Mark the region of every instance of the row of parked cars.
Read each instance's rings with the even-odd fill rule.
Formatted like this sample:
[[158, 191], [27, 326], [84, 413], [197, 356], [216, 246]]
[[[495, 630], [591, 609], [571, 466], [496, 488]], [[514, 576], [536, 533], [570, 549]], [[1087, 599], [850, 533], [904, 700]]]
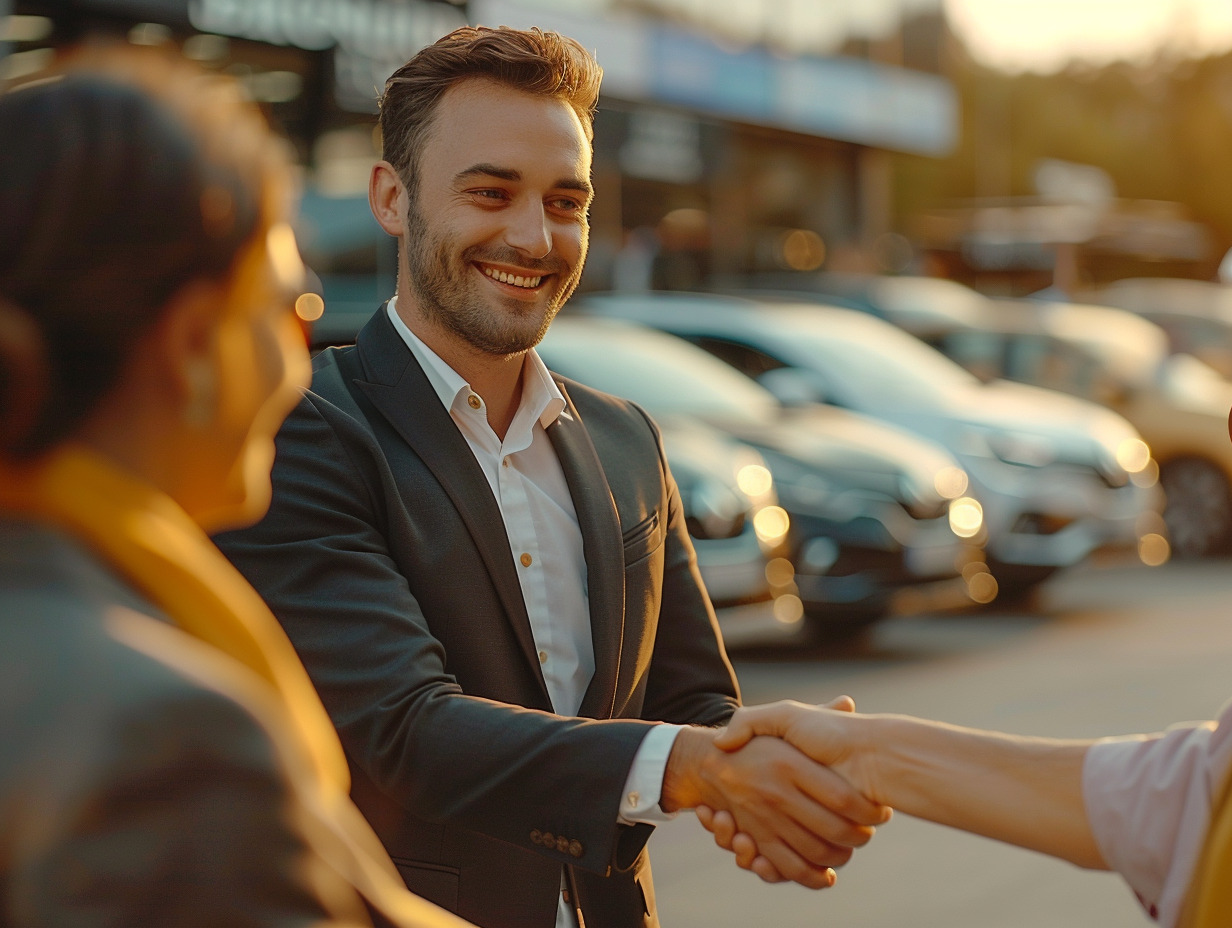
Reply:
[[[663, 423], [683, 415], [715, 426], [758, 449], [774, 478], [780, 504], [790, 520], [786, 554], [804, 617], [814, 629], [850, 628], [885, 614], [904, 592], [925, 586], [958, 588], [972, 601], [1026, 596], [1057, 571], [1081, 563], [1101, 548], [1137, 549], [1146, 561], [1161, 562], [1168, 554], [1157, 468], [1146, 442], [1122, 416], [1091, 402], [1025, 384], [982, 380], [908, 332], [870, 312], [825, 305], [799, 296], [702, 293], [594, 293], [576, 297], [539, 350], [551, 368], [640, 402]], [[737, 392], [749, 397], [739, 418], [718, 398]]]
[[1135, 551], [1144, 563], [1216, 553], [1232, 541], [1232, 448], [1226, 431], [1232, 384], [1194, 355], [1179, 352], [1159, 324], [1114, 306], [990, 300], [954, 282], [931, 279], [795, 275], [791, 280], [744, 280], [741, 288], [709, 293], [588, 293], [575, 296], [538, 349], [551, 370], [641, 403], [659, 422], [697, 551], [700, 570], [717, 607], [770, 602], [777, 617], [823, 637], [858, 629], [911, 601], [977, 602], [1026, 597], [1052, 576], [1110, 548]]

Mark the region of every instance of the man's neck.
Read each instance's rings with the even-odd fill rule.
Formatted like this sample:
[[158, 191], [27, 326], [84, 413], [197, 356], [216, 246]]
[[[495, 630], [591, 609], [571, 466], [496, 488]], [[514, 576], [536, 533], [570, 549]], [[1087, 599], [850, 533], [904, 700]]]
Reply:
[[484, 401], [489, 425], [503, 442], [521, 401], [525, 355], [496, 356], [475, 348], [453, 333], [413, 312], [403, 311], [403, 299], [400, 294], [397, 307], [398, 314], [413, 333], [443, 361], [469, 384]]

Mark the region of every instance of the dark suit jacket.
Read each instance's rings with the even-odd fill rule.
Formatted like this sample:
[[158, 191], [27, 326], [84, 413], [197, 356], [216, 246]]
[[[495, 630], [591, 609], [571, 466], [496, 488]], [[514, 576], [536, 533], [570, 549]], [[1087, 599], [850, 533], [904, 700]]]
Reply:
[[[256, 674], [170, 624], [76, 542], [50, 528], [18, 520], [0, 519], [0, 925], [66, 928], [117, 926], [281, 928], [369, 924], [363, 907], [342, 871], [325, 862], [347, 859], [349, 851], [315, 813], [296, 801], [294, 778], [266, 721], [273, 698]], [[407, 927], [445, 925], [442, 919], [407, 920]]]
[[724, 723], [738, 703], [737, 688], [703, 587], [656, 428], [641, 410], [627, 402], [558, 378], [568, 402], [566, 413], [548, 429], [568, 482], [583, 534], [596, 670], [577, 719], [553, 715], [499, 509], [472, 453], [382, 308], [359, 334], [356, 346], [324, 352], [315, 361], [314, 385], [279, 434], [272, 509], [262, 524], [217, 540], [282, 620], [337, 727], [354, 769], [354, 794], [412, 890], [480, 925], [552, 927], [563, 866], [567, 866], [589, 928], [658, 924], [644, 845], [652, 828], [617, 824], [620, 791], [650, 720], [711, 725]]

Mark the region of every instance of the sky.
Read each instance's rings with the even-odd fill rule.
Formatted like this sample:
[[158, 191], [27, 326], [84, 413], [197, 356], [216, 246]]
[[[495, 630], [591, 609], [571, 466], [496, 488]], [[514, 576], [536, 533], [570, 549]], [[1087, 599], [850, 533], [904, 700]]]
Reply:
[[1101, 64], [1120, 58], [1139, 61], [1149, 59], [1161, 46], [1186, 56], [1225, 51], [1232, 46], [1232, 0], [944, 0], [950, 24], [980, 61], [1013, 70], [1053, 71], [1075, 58]]

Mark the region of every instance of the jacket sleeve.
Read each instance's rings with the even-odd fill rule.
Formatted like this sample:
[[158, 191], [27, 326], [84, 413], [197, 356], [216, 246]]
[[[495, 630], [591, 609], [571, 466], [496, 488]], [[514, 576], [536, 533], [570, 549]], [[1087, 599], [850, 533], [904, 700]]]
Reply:
[[[310, 392], [287, 421], [279, 435], [271, 511], [256, 527], [219, 536], [219, 546], [262, 594], [287, 631], [329, 711], [350, 758], [385, 792], [418, 818], [470, 829], [602, 874], [617, 864], [617, 848], [626, 827], [617, 824], [621, 786], [650, 722], [569, 718], [467, 694], [447, 668], [447, 656], [393, 551], [430, 550], [441, 545], [441, 527], [453, 513], [433, 510], [437, 497], [417, 501], [409, 511], [377, 443], [364, 424]], [[432, 578], [435, 618], [443, 622], [467, 607], [468, 577], [443, 572]], [[531, 847], [531, 833], [576, 836], [569, 846]], [[486, 643], [474, 640], [466, 646], [482, 649]]]

